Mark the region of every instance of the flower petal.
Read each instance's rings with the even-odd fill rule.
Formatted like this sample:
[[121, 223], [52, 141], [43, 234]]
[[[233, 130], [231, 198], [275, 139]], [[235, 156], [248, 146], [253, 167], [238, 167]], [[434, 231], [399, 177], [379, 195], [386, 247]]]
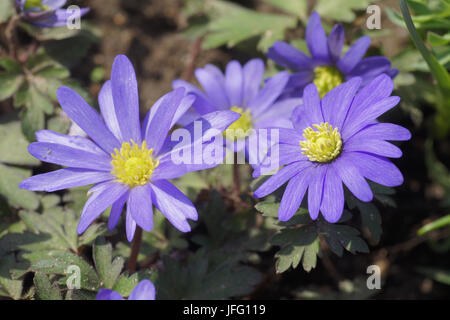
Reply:
[[112, 92], [116, 115], [118, 120], [123, 139], [128, 142], [132, 139], [137, 143], [141, 143], [141, 135], [139, 113], [139, 98], [137, 81], [135, 71], [131, 62], [125, 55], [118, 55], [114, 60], [111, 73], [111, 80]]
[[311, 162], [307, 161], [298, 161], [300, 162], [295, 162], [285, 166], [263, 183], [254, 193], [254, 198], [261, 198], [266, 196], [270, 194], [279, 188], [290, 179], [297, 174], [301, 172], [307, 168], [312, 167]]
[[337, 66], [342, 73], [346, 74], [350, 73], [361, 60], [365, 54], [370, 45], [371, 41], [370, 37], [366, 36], [363, 36], [356, 41], [349, 49], [341, 59], [337, 62]]
[[104, 289], [99, 290], [98, 294], [97, 292], [96, 300], [123, 300], [123, 297], [117, 292], [110, 289], [102, 288]]
[[120, 143], [107, 127], [99, 115], [92, 107], [88, 105], [80, 95], [73, 90], [67, 87], [60, 87], [57, 91], [57, 98], [63, 109], [70, 118], [93, 140], [108, 154], [114, 151], [114, 148], [120, 147]]
[[371, 188], [358, 169], [352, 162], [352, 158], [347, 156], [347, 153], [344, 153], [334, 161], [332, 165], [335, 169], [337, 174], [349, 190], [360, 200], [366, 202], [373, 200], [373, 194]]
[[183, 232], [188, 232], [192, 229], [187, 221], [187, 218], [194, 220], [197, 220], [197, 212], [193, 204], [186, 196], [167, 180], [160, 180], [152, 183], [151, 186], [153, 192], [152, 194], [152, 198], [155, 205], [168, 220], [179, 230]]
[[328, 47], [327, 37], [324, 29], [321, 23], [321, 17], [317, 12], [313, 12], [310, 16], [307, 24], [305, 37], [307, 45], [312, 56], [315, 60], [319, 60], [321, 62], [328, 63], [330, 60], [329, 56]]
[[406, 141], [411, 138], [411, 134], [409, 130], [405, 128], [395, 124], [387, 123], [374, 123], [376, 124], [371, 124], [367, 126], [363, 129], [354, 135], [356, 136], [367, 139], [385, 140], [392, 141]]
[[313, 170], [309, 169], [305, 170], [293, 177], [289, 182], [283, 195], [280, 206], [278, 212], [278, 217], [280, 221], [287, 221], [293, 216], [300, 206], [305, 194], [310, 180], [312, 175], [311, 174]]
[[284, 89], [289, 79], [289, 72], [283, 71], [277, 74], [269, 79], [253, 100], [249, 102], [248, 109], [252, 110], [252, 115], [256, 117], [261, 114], [269, 107], [274, 103], [276, 99], [280, 96]]
[[303, 93], [303, 105], [299, 106], [294, 109], [292, 116], [292, 120], [294, 127], [299, 133], [303, 134], [303, 130], [308, 127], [314, 124], [319, 124], [324, 121], [319, 95], [316, 86], [312, 84], [306, 87]]
[[47, 173], [33, 176], [26, 179], [19, 184], [19, 188], [35, 191], [41, 191], [52, 192], [64, 189], [76, 187], [93, 184], [114, 179], [110, 172], [103, 172], [79, 169], [77, 168], [66, 168]]
[[313, 176], [311, 178], [308, 189], [308, 209], [311, 219], [315, 220], [318, 218], [320, 207], [322, 200], [323, 191], [325, 176], [327, 171], [328, 165], [320, 165], [314, 168]]
[[342, 50], [344, 42], [345, 36], [345, 32], [344, 27], [340, 24], [336, 24], [328, 36], [327, 40], [328, 48], [331, 60], [334, 63], [339, 60]]
[[388, 142], [381, 140], [373, 139], [369, 139], [362, 137], [358, 135], [354, 135], [348, 140], [346, 142], [344, 146], [344, 152], [357, 151], [369, 153], [385, 157], [394, 158], [399, 158], [403, 155], [400, 149], [394, 145]]
[[52, 143], [40, 142], [30, 143], [28, 147], [29, 153], [39, 160], [64, 166], [70, 167], [96, 170], [103, 171], [111, 171], [110, 159], [106, 154], [100, 155], [78, 149], [76, 149], [62, 145]]
[[179, 88], [165, 95], [164, 99], [163, 99], [159, 108], [159, 112], [156, 112], [152, 119], [150, 120], [145, 133], [145, 139], [149, 148], [153, 148], [154, 155], [158, 155], [160, 150], [163, 145], [166, 138], [170, 130], [173, 119], [178, 108], [184, 96], [184, 88]]
[[149, 185], [137, 186], [131, 189], [129, 195], [127, 204], [127, 208], [131, 214], [132, 217], [136, 224], [146, 231], [151, 231], [153, 227], [153, 215], [151, 193], [151, 189]]
[[234, 60], [229, 62], [226, 68], [225, 77], [225, 87], [229, 101], [232, 106], [241, 106], [242, 104], [243, 95], [244, 79], [243, 70], [239, 62]]
[[156, 292], [155, 287], [151, 281], [147, 280], [143, 280], [136, 285], [128, 299], [129, 300], [155, 300]]
[[101, 149], [94, 143], [90, 140], [86, 138], [78, 136], [71, 136], [62, 134], [48, 130], [40, 130], [36, 132], [36, 138], [38, 142], [45, 142], [49, 143], [62, 145], [76, 149], [85, 151], [103, 156], [108, 155]]
[[257, 94], [261, 85], [264, 73], [264, 64], [263, 60], [259, 59], [251, 59], [244, 65], [243, 70], [244, 83], [243, 84], [243, 93], [242, 106], [246, 106]]
[[322, 213], [326, 221], [333, 223], [337, 222], [340, 218], [342, 214], [344, 206], [344, 194], [343, 189], [342, 182], [340, 178], [333, 167], [329, 165], [327, 172], [325, 176], [323, 192], [322, 201], [320, 210]]
[[290, 69], [294, 71], [313, 70], [313, 60], [302, 52], [291, 45], [285, 42], [279, 41], [275, 41], [272, 47], [270, 47], [267, 53], [267, 57], [273, 60], [279, 65], [284, 68]]
[[92, 222], [96, 219], [110, 206], [115, 202], [124, 194], [130, 189], [126, 186], [113, 181], [108, 181], [102, 183], [95, 186], [95, 190], [89, 198], [86, 203], [83, 209], [79, 223], [77, 229], [78, 234], [82, 234], [89, 226]]
[[126, 231], [127, 239], [130, 243], [133, 240], [136, 229], [136, 223], [134, 219], [133, 219], [130, 211], [127, 205], [126, 218]]
[[183, 80], [178, 79], [173, 81], [172, 85], [173, 89], [177, 89], [181, 87], [186, 89], [186, 94], [193, 94], [196, 98], [192, 106], [199, 114], [203, 115], [211, 112], [218, 111], [218, 108], [212, 104], [208, 97], [198, 88], [191, 84]]
[[198, 81], [200, 83], [209, 99], [212, 102], [213, 106], [219, 109], [227, 109], [232, 107], [226, 93], [225, 86], [225, 80], [223, 75], [217, 67], [210, 65], [208, 65], [203, 68], [196, 69], [195, 74]]
[[99, 92], [98, 101], [100, 107], [101, 113], [106, 125], [119, 141], [124, 141], [121, 132], [118, 119], [117, 117], [113, 99], [111, 80], [107, 80], [104, 84]]
[[113, 230], [117, 224], [121, 215], [122, 212], [125, 204], [128, 198], [128, 193], [126, 193], [116, 201], [112, 205], [110, 214], [108, 222], [108, 226], [109, 230]]

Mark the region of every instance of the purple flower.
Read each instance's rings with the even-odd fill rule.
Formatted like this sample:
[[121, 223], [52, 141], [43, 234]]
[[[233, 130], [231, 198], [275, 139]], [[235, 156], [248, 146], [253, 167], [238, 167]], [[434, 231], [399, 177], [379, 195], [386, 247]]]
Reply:
[[[234, 131], [234, 137], [237, 141], [233, 147], [233, 151], [239, 152], [244, 150], [247, 158], [258, 158], [257, 153], [263, 154], [263, 150], [256, 150], [265, 146], [256, 147], [256, 144], [251, 144], [254, 148], [249, 147], [248, 140], [257, 139], [258, 130], [274, 127], [292, 128], [290, 119], [292, 112], [302, 101], [298, 98], [286, 99], [282, 101], [276, 101], [283, 92], [289, 79], [289, 73], [285, 71], [277, 74], [268, 80], [263, 87], [264, 62], [260, 59], [252, 59], [243, 66], [237, 61], [232, 61], [227, 65], [225, 74], [213, 65], [208, 65], [195, 71], [196, 78], [203, 88], [203, 91], [188, 82], [178, 79], [173, 82], [173, 88], [185, 88], [188, 93], [195, 95], [196, 99], [187, 119], [193, 119], [201, 115], [218, 110], [231, 110], [238, 113], [242, 116], [228, 128], [226, 134], [230, 134]], [[231, 146], [230, 139], [225, 139], [228, 145]]]
[[[205, 146], [212, 142], [206, 142], [209, 127], [220, 133], [240, 116], [230, 111], [213, 112], [205, 115], [198, 120], [204, 131], [181, 147], [174, 143], [168, 133], [177, 121], [191, 105], [195, 97], [185, 94], [185, 90], [181, 88], [164, 95], [156, 102], [148, 113], [141, 128], [139, 116], [139, 101], [137, 83], [134, 68], [126, 56], [119, 55], [113, 63], [111, 80], [106, 82], [99, 93], [99, 103], [102, 117], [84, 101], [82, 97], [70, 88], [62, 87], [57, 90], [57, 98], [65, 112], [92, 140], [83, 137], [63, 135], [49, 130], [41, 130], [36, 133], [37, 142], [30, 144], [28, 150], [35, 157], [43, 161], [67, 167], [53, 172], [37, 175], [24, 180], [19, 186], [27, 190], [52, 192], [58, 190], [86, 185], [95, 184], [89, 191], [90, 196], [83, 209], [77, 230], [80, 234], [109, 207], [112, 206], [109, 221], [109, 229], [115, 228], [126, 202], [126, 229], [128, 241], [132, 240], [137, 225], [149, 232], [153, 226], [152, 206], [155, 205], [176, 228], [183, 232], [191, 231], [187, 219], [197, 220], [197, 211], [189, 199], [167, 180], [183, 176], [186, 172], [210, 168], [215, 164], [177, 164], [172, 159], [173, 152], [195, 152], [193, 146]], [[193, 125], [185, 127], [188, 132], [194, 131]]]
[[79, 18], [88, 12], [90, 8], [82, 8], [78, 12], [68, 9], [60, 9], [66, 4], [66, 0], [16, 0], [16, 4], [23, 19], [33, 25], [40, 27], [61, 27], [66, 26], [69, 19], [74, 19]]
[[400, 141], [411, 139], [411, 133], [406, 129], [395, 124], [375, 122], [378, 117], [398, 104], [400, 97], [390, 96], [393, 89], [393, 82], [389, 76], [381, 74], [358, 92], [362, 79], [354, 78], [330, 91], [321, 100], [316, 86], [312, 84], [305, 88], [303, 96], [303, 105], [297, 108], [293, 114], [294, 129], [280, 129], [280, 141], [279, 146], [280, 164], [285, 166], [271, 177], [255, 191], [255, 197], [260, 198], [268, 195], [289, 181], [283, 195], [278, 213], [280, 220], [285, 221], [289, 219], [296, 213], [308, 189], [308, 209], [312, 219], [317, 219], [320, 211], [326, 220], [333, 223], [339, 220], [342, 214], [344, 205], [344, 196], [343, 183], [361, 201], [367, 202], [372, 200], [373, 195], [366, 178], [379, 184], [391, 187], [403, 184], [403, 176], [396, 166], [386, 158], [399, 158], [402, 154], [399, 148], [385, 140]]
[[[153, 284], [150, 280], [143, 280], [137, 284], [128, 298], [128, 300], [155, 300], [155, 294], [156, 296], [155, 288]], [[96, 300], [125, 300], [118, 292], [108, 289], [104, 288], [99, 291], [96, 297]]]
[[267, 56], [281, 66], [293, 71], [285, 92], [285, 96], [301, 96], [306, 85], [314, 83], [317, 87], [321, 98], [329, 91], [338, 85], [354, 77], [362, 77], [362, 87], [379, 75], [385, 73], [393, 78], [398, 73], [398, 69], [391, 69], [390, 61], [385, 57], [381, 56], [363, 57], [370, 45], [371, 39], [367, 36], [360, 37], [341, 58], [345, 35], [343, 25], [336, 24], [328, 36], [328, 38], [321, 24], [321, 17], [317, 12], [313, 12], [310, 16], [306, 30], [306, 41], [311, 57], [307, 55], [285, 42], [277, 41], [268, 51]]

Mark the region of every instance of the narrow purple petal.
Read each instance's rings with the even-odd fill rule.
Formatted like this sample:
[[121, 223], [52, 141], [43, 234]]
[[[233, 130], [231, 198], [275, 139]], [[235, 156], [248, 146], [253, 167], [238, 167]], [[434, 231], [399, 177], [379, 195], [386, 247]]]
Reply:
[[238, 61], [232, 60], [234, 61], [229, 62], [226, 68], [225, 77], [225, 87], [229, 101], [231, 106], [241, 106], [243, 98], [244, 76], [242, 67]]
[[191, 201], [186, 196], [167, 180], [160, 180], [152, 183], [151, 186], [153, 192], [152, 194], [152, 198], [155, 205], [168, 220], [179, 230], [183, 232], [188, 232], [192, 229], [186, 219], [197, 220], [197, 211]]
[[179, 88], [165, 95], [165, 96], [159, 108], [159, 112], [157, 112], [149, 122], [145, 134], [145, 139], [149, 148], [154, 148], [154, 155], [158, 155], [160, 150], [163, 145], [166, 138], [169, 132], [176, 112], [184, 96], [184, 88]]
[[57, 164], [63, 166], [104, 171], [111, 171], [110, 158], [105, 154], [102, 155], [96, 154], [82, 150], [57, 144], [42, 142], [37, 142], [29, 144], [28, 149], [29, 153], [39, 160], [46, 162]]
[[132, 189], [129, 194], [127, 205], [129, 211], [136, 224], [146, 231], [151, 231], [153, 227], [153, 215], [151, 193], [151, 189], [148, 183], [147, 185], [137, 186]]
[[38, 142], [43, 142], [62, 145], [76, 149], [85, 151], [103, 156], [108, 154], [100, 148], [92, 141], [86, 138], [78, 136], [71, 136], [62, 134], [48, 130], [40, 130], [36, 132], [36, 138]]
[[321, 23], [321, 16], [316, 12], [314, 12], [310, 15], [306, 29], [305, 39], [310, 52], [312, 57], [316, 60], [326, 63], [330, 61], [328, 49], [328, 45], [327, 38], [325, 31]]
[[388, 142], [382, 140], [372, 139], [368, 139], [359, 135], [355, 135], [348, 140], [347, 140], [344, 146], [344, 152], [357, 151], [369, 153], [385, 157], [394, 158], [399, 158], [403, 155], [400, 149], [394, 145]]
[[303, 93], [303, 104], [295, 109], [292, 116], [292, 121], [295, 129], [302, 133], [304, 129], [314, 124], [319, 124], [324, 121], [321, 107], [320, 98], [316, 86], [312, 84], [306, 87]]
[[278, 213], [278, 217], [280, 221], [287, 221], [293, 216], [300, 206], [305, 194], [310, 180], [312, 175], [312, 169], [310, 168], [299, 173], [290, 180], [283, 195], [279, 209]]
[[32, 24], [41, 27], [46, 27], [50, 28], [57, 27], [63, 27], [67, 26], [68, 19], [80, 18], [91, 10], [88, 8], [81, 8], [79, 12], [74, 10], [64, 9], [58, 9], [54, 11], [47, 11], [52, 14], [44, 14], [37, 18], [29, 19]]
[[254, 193], [254, 198], [261, 198], [266, 196], [270, 194], [279, 188], [290, 179], [297, 174], [301, 172], [307, 168], [312, 167], [311, 162], [307, 161], [300, 161], [285, 166], [263, 183]]
[[183, 80], [178, 79], [173, 81], [172, 85], [173, 89], [185, 88], [187, 94], [191, 94], [195, 96], [195, 100], [192, 106], [198, 113], [202, 115], [219, 110], [218, 107], [212, 104], [208, 97], [198, 88], [191, 84]]
[[248, 109], [252, 110], [252, 115], [256, 117], [261, 114], [269, 107], [274, 103], [276, 99], [280, 96], [284, 89], [289, 79], [289, 72], [283, 71], [277, 74], [269, 79], [264, 86], [253, 100], [249, 102]]
[[116, 226], [119, 221], [121, 214], [123, 211], [124, 206], [128, 198], [128, 192], [123, 195], [116, 201], [112, 205], [108, 222], [108, 226], [109, 230], [113, 230]]
[[243, 88], [243, 96], [242, 105], [245, 107], [257, 94], [261, 85], [264, 73], [264, 64], [263, 60], [259, 59], [251, 59], [244, 65], [243, 70], [244, 83]]
[[92, 107], [88, 105], [80, 95], [73, 90], [67, 87], [60, 87], [57, 91], [57, 98], [63, 109], [70, 118], [93, 140], [105, 151], [109, 153], [113, 152], [115, 147], [120, 147], [120, 143], [106, 126], [100, 116]]
[[388, 72], [390, 69], [391, 64], [389, 60], [385, 57], [381, 56], [373, 56], [366, 58], [362, 59], [355, 67], [348, 76], [351, 77], [357, 76], [372, 80], [373, 79], [380, 74]]
[[117, 117], [113, 99], [112, 89], [112, 85], [110, 79], [104, 83], [99, 93], [98, 100], [102, 116], [108, 128], [115, 136], [119, 141], [124, 141], [121, 132], [118, 119]]
[[340, 24], [336, 24], [328, 36], [327, 40], [328, 48], [331, 60], [334, 63], [339, 60], [342, 50], [344, 42], [345, 36], [345, 32], [344, 27]]
[[285, 42], [275, 41], [272, 47], [270, 47], [267, 53], [267, 57], [271, 59], [275, 62], [282, 67], [295, 71], [312, 70], [313, 68], [313, 60], [302, 52], [291, 45]]
[[52, 192], [65, 189], [70, 188], [93, 184], [114, 179], [110, 172], [103, 172], [72, 168], [66, 168], [47, 173], [36, 175], [26, 179], [19, 184], [19, 188], [35, 191], [41, 191]]
[[130, 243], [133, 240], [136, 229], [136, 224], [135, 220], [132, 217], [131, 213], [129, 209], [129, 206], [127, 206], [126, 215], [126, 231], [127, 239]]
[[346, 153], [344, 153], [335, 160], [332, 164], [338, 175], [343, 182], [350, 191], [360, 200], [364, 202], [372, 201], [373, 197], [373, 193], [369, 185], [353, 162], [351, 157], [348, 157]]
[[196, 69], [195, 74], [198, 81], [200, 83], [209, 99], [214, 106], [220, 109], [227, 109], [232, 107], [226, 93], [225, 86], [225, 80], [223, 74], [214, 66], [208, 65], [203, 68]]
[[337, 62], [337, 66], [342, 73], [346, 74], [350, 73], [361, 60], [365, 54], [370, 45], [371, 41], [370, 37], [366, 36], [363, 36], [356, 41], [349, 49], [341, 59]]
[[141, 143], [141, 136], [139, 114], [139, 101], [138, 88], [135, 71], [131, 62], [125, 55], [118, 55], [114, 60], [111, 73], [111, 80], [112, 94], [115, 108], [116, 116], [119, 121], [120, 130], [124, 141], [129, 141], [132, 139], [137, 143]]
[[361, 84], [361, 78], [356, 77], [336, 87], [330, 91], [323, 97], [322, 101], [322, 109], [324, 120], [330, 124], [335, 128], [341, 129], [342, 127], [348, 111], [352, 103], [356, 93], [359, 88]]
[[386, 186], [393, 187], [401, 185], [403, 182], [403, 177], [401, 173], [397, 167], [391, 162], [387, 159], [383, 157], [378, 156], [360, 152], [349, 152], [348, 155], [351, 162], [358, 168], [360, 172], [364, 177], [377, 183]]
[[392, 141], [406, 141], [411, 138], [411, 134], [409, 130], [405, 128], [395, 124], [387, 123], [376, 123], [374, 124], [370, 124], [354, 135], [356, 136], [367, 139], [385, 140]]
[[260, 116], [253, 119], [253, 123], [254, 129], [267, 128], [271, 127], [276, 128], [293, 128], [291, 119], [294, 109], [301, 104], [301, 99], [297, 98], [286, 98], [276, 102]]
[[327, 171], [328, 165], [320, 165], [316, 167], [315, 166], [314, 171], [309, 184], [308, 191], [308, 209], [311, 219], [315, 220], [318, 218], [320, 207], [322, 200], [323, 191], [325, 176]]
[[110, 206], [115, 202], [124, 194], [130, 189], [126, 186], [112, 181], [107, 181], [95, 186], [95, 190], [89, 198], [86, 203], [83, 209], [79, 223], [77, 229], [78, 234], [82, 234], [89, 226], [92, 222], [96, 219]]
[[324, 184], [322, 201], [320, 210], [322, 213], [326, 221], [333, 223], [337, 222], [340, 218], [342, 214], [344, 206], [344, 194], [343, 190], [342, 181], [338, 175], [333, 167], [329, 166], [327, 172], [325, 176]]

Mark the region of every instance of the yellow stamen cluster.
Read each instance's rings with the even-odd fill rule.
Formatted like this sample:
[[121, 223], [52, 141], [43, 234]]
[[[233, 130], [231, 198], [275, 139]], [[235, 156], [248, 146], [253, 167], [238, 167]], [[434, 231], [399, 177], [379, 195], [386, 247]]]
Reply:
[[41, 4], [41, 0], [27, 0], [24, 5], [24, 10], [27, 10], [35, 8], [39, 8], [44, 11], [50, 9], [50, 7], [45, 5], [43, 5]]
[[310, 161], [323, 163], [332, 161], [340, 154], [342, 147], [342, 141], [340, 133], [338, 132], [338, 128], [333, 128], [329, 123], [321, 123], [320, 125], [314, 124], [313, 126], [317, 131], [310, 127], [303, 130], [303, 136], [306, 140], [300, 142], [302, 153], [309, 157]]
[[227, 130], [222, 134], [226, 137], [231, 139], [235, 138], [239, 140], [246, 138], [248, 135], [247, 131], [253, 128], [250, 110], [244, 111], [241, 107], [233, 106], [230, 110], [241, 114], [241, 117], [229, 126]]
[[342, 75], [338, 69], [334, 67], [330, 66], [319, 66], [314, 69], [315, 76], [313, 82], [316, 86], [318, 90], [320, 98], [323, 98], [323, 96], [337, 86], [341, 84], [344, 80]]
[[116, 176], [118, 182], [128, 185], [132, 188], [138, 186], [148, 183], [155, 169], [160, 163], [152, 158], [153, 149], [147, 149], [146, 141], [142, 142], [141, 146], [137, 145], [132, 139], [131, 144], [127, 142], [123, 143], [120, 150], [114, 149], [115, 152], [111, 154], [112, 159], [111, 164], [113, 167], [112, 173]]

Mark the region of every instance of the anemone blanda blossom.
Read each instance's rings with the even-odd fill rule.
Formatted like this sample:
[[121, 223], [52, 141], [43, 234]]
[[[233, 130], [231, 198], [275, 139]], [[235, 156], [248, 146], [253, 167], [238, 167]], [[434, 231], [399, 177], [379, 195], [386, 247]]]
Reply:
[[[185, 88], [187, 93], [195, 95], [196, 99], [193, 105], [193, 109], [189, 114], [189, 120], [213, 111], [224, 110], [231, 110], [238, 113], [242, 116], [230, 126], [226, 133], [237, 141], [231, 149], [236, 152], [245, 151], [247, 158], [257, 159], [259, 154], [264, 154], [264, 146], [255, 143], [249, 144], [249, 140], [258, 138], [258, 130], [275, 126], [292, 128], [290, 117], [295, 107], [301, 103], [301, 99], [293, 98], [277, 101], [284, 89], [289, 79], [289, 73], [285, 71], [279, 73], [272, 77], [262, 86], [264, 70], [264, 62], [260, 59], [252, 59], [242, 66], [238, 61], [229, 62], [224, 75], [216, 66], [208, 65], [195, 71], [195, 76], [203, 88], [203, 91], [188, 82], [178, 79], [173, 82], [173, 88]], [[231, 146], [229, 139], [225, 139], [226, 145]]]
[[321, 98], [329, 91], [338, 85], [354, 77], [362, 77], [362, 87], [379, 75], [384, 73], [393, 78], [398, 73], [398, 69], [391, 69], [390, 61], [386, 57], [378, 56], [363, 58], [370, 45], [371, 39], [367, 36], [360, 37], [348, 50], [345, 54], [341, 56], [345, 35], [345, 31], [342, 25], [336, 24], [328, 36], [326, 34], [321, 23], [321, 17], [317, 12], [313, 12], [310, 17], [306, 29], [306, 43], [310, 53], [310, 57], [287, 43], [278, 41], [268, 50], [267, 56], [282, 67], [292, 70], [292, 74], [286, 88], [285, 96], [296, 96], [301, 95], [305, 86], [311, 83], [316, 84]]
[[[66, 87], [59, 88], [57, 92], [58, 101], [66, 113], [92, 140], [77, 136], [69, 136], [46, 130], [36, 132], [37, 142], [30, 144], [28, 150], [35, 157], [42, 161], [57, 164], [67, 168], [31, 177], [21, 182], [20, 187], [28, 190], [52, 192], [58, 190], [85, 185], [96, 184], [88, 191], [90, 195], [83, 209], [77, 230], [81, 235], [103, 211], [112, 206], [108, 226], [114, 229], [126, 202], [126, 229], [128, 241], [132, 240], [137, 224], [148, 232], [153, 228], [153, 204], [178, 229], [183, 232], [191, 231], [187, 219], [197, 220], [197, 212], [191, 201], [168, 180], [182, 176], [186, 172], [205, 169], [215, 166], [210, 164], [177, 164], [172, 159], [172, 152], [195, 152], [193, 146], [206, 146], [212, 142], [208, 142], [208, 130], [212, 128], [215, 133], [223, 131], [240, 116], [232, 111], [215, 112], [203, 115], [198, 121], [202, 125], [203, 131], [181, 147], [173, 142], [168, 133], [176, 122], [192, 104], [196, 97], [186, 94], [183, 88], [176, 89], [159, 99], [151, 108], [141, 126], [139, 115], [139, 102], [136, 76], [131, 62], [124, 56], [117, 56], [113, 64], [111, 79], [105, 83], [99, 94], [99, 101], [101, 116], [74, 91]], [[191, 133], [194, 129], [191, 123], [185, 129]]]
[[[150, 280], [143, 280], [137, 284], [128, 298], [128, 300], [155, 300], [156, 293], [155, 288], [153, 284]], [[99, 291], [96, 297], [96, 300], [125, 300], [118, 292], [108, 289], [104, 288]]]
[[90, 8], [81, 8], [78, 14], [71, 10], [61, 9], [66, 4], [66, 0], [16, 0], [16, 5], [23, 19], [33, 25], [40, 27], [62, 27], [67, 25], [68, 19], [73, 19], [82, 16], [88, 12]]
[[291, 218], [299, 207], [308, 189], [308, 207], [311, 219], [317, 219], [320, 211], [326, 220], [333, 223], [338, 221], [342, 215], [344, 204], [344, 195], [343, 184], [361, 201], [367, 202], [372, 200], [373, 194], [366, 179], [385, 186], [394, 187], [402, 184], [403, 178], [398, 168], [386, 158], [401, 158], [401, 149], [386, 141], [402, 141], [410, 139], [410, 131], [396, 124], [375, 122], [378, 117], [398, 104], [400, 97], [390, 96], [393, 89], [393, 83], [390, 77], [382, 74], [360, 90], [361, 78], [354, 78], [330, 91], [321, 100], [316, 85], [310, 84], [304, 89], [303, 104], [295, 109], [292, 118], [294, 129], [280, 129], [279, 153], [280, 164], [285, 166], [272, 176], [255, 191], [255, 197], [260, 198], [268, 195], [288, 182], [282, 198], [278, 213], [279, 219], [285, 221]]

